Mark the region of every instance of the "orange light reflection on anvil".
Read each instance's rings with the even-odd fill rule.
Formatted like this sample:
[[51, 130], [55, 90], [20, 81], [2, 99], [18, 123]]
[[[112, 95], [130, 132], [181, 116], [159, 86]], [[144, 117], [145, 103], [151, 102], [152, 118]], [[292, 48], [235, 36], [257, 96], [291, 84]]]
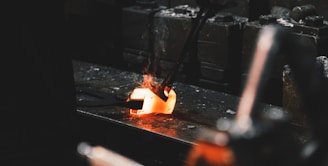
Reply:
[[[168, 125], [164, 125], [162, 121], [169, 120], [169, 122], [171, 118], [165, 115], [163, 115], [159, 116], [150, 114], [148, 115], [144, 114], [142, 115], [131, 115], [134, 116], [142, 116], [142, 120], [135, 121], [135, 123], [133, 123], [133, 125], [146, 130], [158, 133], [162, 135], [168, 136], [171, 137], [177, 137], [177, 129], [173, 126], [169, 124], [171, 123], [165, 123]], [[159, 125], [160, 124], [162, 125]]]

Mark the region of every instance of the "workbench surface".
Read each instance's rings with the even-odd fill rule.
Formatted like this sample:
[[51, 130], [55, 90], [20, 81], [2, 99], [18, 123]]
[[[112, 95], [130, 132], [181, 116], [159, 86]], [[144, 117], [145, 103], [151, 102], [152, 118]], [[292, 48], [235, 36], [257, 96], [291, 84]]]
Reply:
[[[155, 114], [143, 116], [130, 116], [128, 108], [116, 106], [96, 107], [78, 107], [77, 111], [81, 114], [90, 116], [128, 127], [134, 128], [155, 134], [191, 144], [196, 140], [200, 129], [205, 128], [216, 128], [217, 119], [234, 119], [239, 101], [239, 97], [224, 93], [178, 82], [174, 82], [173, 89], [177, 94], [176, 105], [172, 115], [167, 115]], [[95, 90], [114, 95], [118, 98], [127, 98], [130, 92], [143, 81], [143, 75], [133, 72], [125, 71], [107, 66], [81, 61], [73, 60], [74, 76], [76, 87], [87, 87]], [[271, 108], [281, 109], [280, 107], [266, 104], [261, 105], [265, 111]], [[159, 78], [154, 79], [158, 82], [162, 80]], [[81, 98], [77, 97], [77, 100], [82, 100]]]

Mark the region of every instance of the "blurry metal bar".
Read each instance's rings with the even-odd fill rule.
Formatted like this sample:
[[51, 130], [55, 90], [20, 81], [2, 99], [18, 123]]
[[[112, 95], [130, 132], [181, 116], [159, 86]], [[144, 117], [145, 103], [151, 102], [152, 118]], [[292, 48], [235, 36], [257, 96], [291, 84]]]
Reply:
[[267, 78], [270, 73], [272, 69], [273, 61], [274, 56], [277, 56], [279, 49], [280, 48], [276, 46], [278, 41], [275, 41], [275, 35], [280, 35], [277, 34], [277, 30], [273, 27], [268, 26], [268, 27], [262, 29], [259, 35], [251, 67], [249, 76], [247, 80], [245, 88], [244, 88], [238, 108], [236, 118], [236, 127], [240, 130], [245, 131], [249, 130], [249, 129], [252, 124], [252, 114], [254, 115], [258, 113], [252, 110], [254, 110], [259, 98], [261, 97], [262, 91], [266, 83]]

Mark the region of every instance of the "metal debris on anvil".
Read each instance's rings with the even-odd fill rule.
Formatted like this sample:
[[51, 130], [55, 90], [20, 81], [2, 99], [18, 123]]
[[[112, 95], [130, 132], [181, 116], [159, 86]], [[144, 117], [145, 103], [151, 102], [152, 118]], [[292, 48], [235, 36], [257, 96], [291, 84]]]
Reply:
[[[128, 107], [126, 108], [115, 106], [93, 108], [82, 107], [78, 108], [78, 112], [96, 115], [108, 120], [111, 121], [122, 123], [131, 127], [132, 126], [184, 141], [191, 143], [196, 139], [198, 130], [205, 127], [210, 128], [215, 128], [218, 118], [232, 119], [236, 114], [231, 113], [231, 110], [237, 110], [237, 106], [239, 102], [239, 98], [228, 94], [178, 82], [175, 82], [173, 87], [177, 95], [177, 102], [172, 115], [154, 115], [134, 116], [130, 116]], [[82, 86], [105, 92], [114, 94], [122, 98], [126, 97], [127, 98], [130, 92], [143, 81], [143, 75], [135, 73], [112, 68], [110, 67], [74, 60], [73, 62], [74, 76], [76, 87]], [[264, 111], [276, 106], [263, 104], [263, 109]], [[156, 82], [157, 79], [160, 83], [161, 78], [154, 78]]]

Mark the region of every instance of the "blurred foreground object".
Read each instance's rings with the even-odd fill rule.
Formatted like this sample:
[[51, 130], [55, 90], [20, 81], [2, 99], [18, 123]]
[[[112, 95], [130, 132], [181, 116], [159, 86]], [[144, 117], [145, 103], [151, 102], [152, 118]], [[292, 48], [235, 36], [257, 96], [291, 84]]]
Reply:
[[219, 133], [218, 131], [204, 128], [205, 129], [200, 130], [199, 136], [197, 141], [195, 142], [196, 144], [190, 151], [185, 163], [186, 166], [235, 166], [235, 158], [234, 153], [231, 148], [225, 145], [220, 144], [216, 144], [219, 142], [223, 142], [227, 141], [228, 137], [227, 137], [226, 133]]
[[86, 157], [88, 161], [91, 166], [141, 166], [143, 165], [139, 163], [108, 149], [104, 147], [100, 146], [91, 146], [85, 142], [81, 142], [78, 146], [77, 149], [78, 153]]
[[[231, 148], [234, 160], [226, 164], [230, 165], [247, 166], [274, 166], [278, 165], [283, 166], [296, 165], [311, 166], [309, 165], [324, 166], [328, 165], [326, 159], [328, 155], [327, 141], [327, 134], [323, 131], [328, 128], [327, 117], [328, 104], [326, 104], [328, 85], [324, 78], [322, 70], [322, 66], [318, 65], [315, 60], [316, 54], [315, 47], [306, 43], [298, 36], [294, 34], [288, 29], [281, 26], [273, 25], [266, 25], [260, 32], [257, 41], [249, 76], [239, 104], [235, 121], [229, 121], [225, 119], [219, 119], [217, 125], [217, 130], [211, 133], [207, 131], [200, 133], [199, 139], [212, 144], [213, 148], [217, 147], [217, 151], [201, 151], [197, 160], [193, 159], [194, 163], [186, 163], [190, 165], [199, 165], [199, 163], [207, 163], [204, 165], [226, 165], [222, 160], [209, 160], [215, 155], [217, 159], [221, 158], [223, 154], [230, 154], [226, 152], [222, 153], [221, 146], [227, 149]], [[299, 143], [294, 128], [291, 128], [290, 119], [290, 115], [281, 110], [274, 109], [266, 111], [261, 111], [261, 104], [257, 101], [261, 96], [275, 62], [281, 54], [294, 72], [293, 75], [295, 79], [296, 86], [302, 100], [302, 105], [304, 113], [308, 116], [310, 124], [311, 138], [305, 145]], [[197, 149], [206, 148], [203, 144], [197, 144], [188, 158], [192, 158]]]

